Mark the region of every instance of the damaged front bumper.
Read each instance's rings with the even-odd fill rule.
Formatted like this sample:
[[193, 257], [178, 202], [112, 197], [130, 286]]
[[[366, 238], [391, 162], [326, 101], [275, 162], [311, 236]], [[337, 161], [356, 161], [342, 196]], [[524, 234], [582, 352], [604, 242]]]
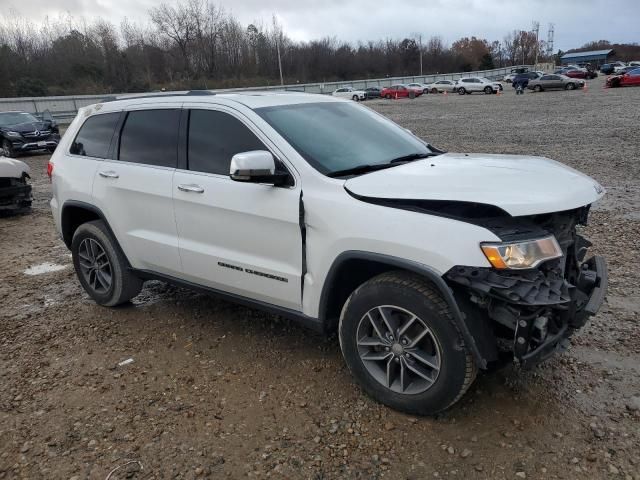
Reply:
[[496, 270], [489, 268], [457, 266], [452, 269], [444, 276], [455, 292], [470, 329], [476, 338], [477, 343], [483, 347], [483, 356], [489, 361], [497, 359], [499, 352], [511, 351], [515, 360], [524, 368], [530, 368], [568, 346], [570, 336], [587, 322], [588, 318], [598, 312], [605, 298], [608, 282], [607, 266], [603, 257], [595, 256], [580, 264], [571, 278], [566, 278], [562, 269], [534, 269], [523, 271]]
[[22, 179], [6, 178], [0, 178], [0, 215], [6, 215], [22, 213], [29, 211], [32, 203], [32, 187]]

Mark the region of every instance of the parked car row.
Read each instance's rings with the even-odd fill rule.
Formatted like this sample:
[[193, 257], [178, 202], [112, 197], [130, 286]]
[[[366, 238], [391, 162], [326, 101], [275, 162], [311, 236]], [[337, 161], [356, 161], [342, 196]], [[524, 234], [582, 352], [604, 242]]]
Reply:
[[603, 64], [600, 68], [601, 73], [608, 75], [620, 73], [620, 71], [628, 67], [640, 67], [640, 61], [631, 61], [627, 63], [621, 61], [617, 61], [607, 64]]
[[355, 101], [378, 98], [392, 99], [407, 98], [416, 98], [423, 94], [452, 93], [457, 93], [461, 95], [469, 94], [477, 92], [486, 94], [497, 93], [503, 90], [503, 86], [499, 82], [490, 80], [483, 77], [470, 77], [457, 80], [441, 80], [428, 84], [421, 83], [395, 84], [388, 87], [380, 87], [376, 86], [368, 87], [363, 90], [359, 90], [352, 87], [342, 87], [331, 93], [334, 96], [351, 99]]

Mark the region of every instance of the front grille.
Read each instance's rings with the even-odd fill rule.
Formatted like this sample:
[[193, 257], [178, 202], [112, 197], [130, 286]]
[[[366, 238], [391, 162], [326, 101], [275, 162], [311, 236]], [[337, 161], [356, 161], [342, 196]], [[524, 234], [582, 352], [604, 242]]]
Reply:
[[36, 131], [24, 133], [21, 135], [25, 138], [43, 139], [48, 137], [51, 133], [51, 130], [44, 130], [42, 131]]

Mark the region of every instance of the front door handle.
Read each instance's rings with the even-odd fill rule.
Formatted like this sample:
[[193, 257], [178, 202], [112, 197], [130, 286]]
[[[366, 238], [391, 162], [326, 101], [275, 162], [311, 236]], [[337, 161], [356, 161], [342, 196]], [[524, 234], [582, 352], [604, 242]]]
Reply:
[[119, 176], [115, 171], [111, 170], [109, 171], [101, 171], [100, 170], [99, 175], [105, 178], [115, 178], [113, 179], [119, 178]]
[[194, 184], [181, 184], [177, 186], [179, 190], [185, 192], [199, 193], [203, 193], [204, 192], [204, 188], [198, 185]]

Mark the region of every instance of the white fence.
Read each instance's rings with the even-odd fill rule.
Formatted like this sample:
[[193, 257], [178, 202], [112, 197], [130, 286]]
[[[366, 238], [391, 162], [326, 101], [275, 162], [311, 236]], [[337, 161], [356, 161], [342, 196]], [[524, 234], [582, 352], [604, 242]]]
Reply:
[[[513, 69], [525, 66], [512, 66], [503, 68], [471, 72], [411, 76], [335, 82], [298, 84], [239, 88], [230, 89], [212, 90], [218, 92], [280, 90], [327, 94], [342, 86], [350, 86], [361, 89], [373, 86], [382, 87], [400, 83], [430, 83], [440, 80], [456, 80], [467, 77], [486, 77], [493, 80], [501, 79]], [[115, 94], [38, 97], [0, 98], [0, 111], [18, 110], [38, 114], [48, 110], [61, 123], [69, 122], [76, 114], [79, 108], [103, 101], [104, 99], [126, 94]]]

